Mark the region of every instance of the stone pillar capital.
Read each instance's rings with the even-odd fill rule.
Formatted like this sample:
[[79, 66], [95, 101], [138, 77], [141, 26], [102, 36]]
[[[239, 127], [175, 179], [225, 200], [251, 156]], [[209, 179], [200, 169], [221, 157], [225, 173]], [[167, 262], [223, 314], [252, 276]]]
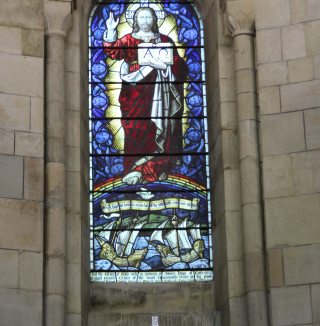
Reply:
[[72, 1], [61, 1], [49, 0], [44, 2], [45, 31], [46, 35], [58, 34], [59, 35], [65, 36], [68, 29], [71, 21]]
[[241, 0], [237, 1], [227, 1], [225, 7], [223, 15], [224, 19], [225, 35], [228, 36], [235, 37], [239, 35], [254, 35], [254, 21], [255, 23], [254, 10], [255, 0]]

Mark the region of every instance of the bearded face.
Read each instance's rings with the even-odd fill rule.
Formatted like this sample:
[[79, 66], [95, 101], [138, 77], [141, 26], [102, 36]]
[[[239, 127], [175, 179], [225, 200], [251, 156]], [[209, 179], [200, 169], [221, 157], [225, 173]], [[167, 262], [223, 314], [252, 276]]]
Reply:
[[139, 29], [140, 29], [145, 32], [148, 32], [152, 30], [153, 22], [153, 18], [152, 14], [148, 11], [144, 10], [144, 11], [139, 12], [137, 18], [137, 22]]

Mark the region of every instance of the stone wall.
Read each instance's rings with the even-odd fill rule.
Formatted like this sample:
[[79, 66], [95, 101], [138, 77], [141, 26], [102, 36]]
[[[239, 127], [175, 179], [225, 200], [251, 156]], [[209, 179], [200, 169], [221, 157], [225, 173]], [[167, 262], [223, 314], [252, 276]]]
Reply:
[[43, 122], [44, 112], [43, 108], [44, 90], [44, 42], [43, 5], [42, 1], [18, 1], [11, 2], [1, 1], [0, 6], [0, 154], [0, 285], [0, 325], [40, 325], [42, 321], [43, 261], [43, 239], [44, 157], [44, 127]]
[[272, 325], [318, 325], [320, 321], [319, 309], [320, 305], [320, 224], [319, 220], [320, 214], [320, 93], [320, 2], [316, 0], [271, 0], [267, 1], [258, 1], [256, 9], [257, 55], [261, 126], [260, 132], [263, 174], [263, 184], [266, 246], [268, 257], [268, 278], [270, 293], [270, 308]]
[[88, 148], [87, 23], [94, 0], [68, 1], [17, 0], [0, 2], [0, 308], [0, 326], [52, 326], [151, 325], [152, 316], [159, 316], [159, 325], [183, 325], [264, 326], [320, 325], [320, 222], [320, 32], [320, 0], [196, 0], [204, 23], [206, 46], [206, 64], [213, 213], [215, 221], [214, 238], [215, 282], [179, 284], [91, 284], [89, 280], [88, 171]]

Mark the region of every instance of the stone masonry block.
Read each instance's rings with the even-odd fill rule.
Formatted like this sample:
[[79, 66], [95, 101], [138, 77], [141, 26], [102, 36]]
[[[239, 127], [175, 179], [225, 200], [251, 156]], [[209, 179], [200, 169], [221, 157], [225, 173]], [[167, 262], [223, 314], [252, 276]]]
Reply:
[[42, 325], [42, 293], [36, 292], [31, 292], [22, 290], [12, 289], [0, 289], [0, 307], [1, 325], [19, 326], [26, 325]]
[[307, 144], [307, 149], [316, 149], [320, 148], [320, 108], [309, 110], [308, 110], [304, 112], [305, 122], [306, 140]]
[[256, 6], [256, 10], [255, 14], [256, 16], [256, 29], [259, 30], [267, 28], [279, 27], [291, 24], [290, 23], [290, 11], [289, 0], [267, 0], [269, 1], [262, 0], [258, 0]]
[[7, 250], [1, 249], [0, 252], [0, 288], [4, 287], [5, 288], [17, 288], [18, 286], [18, 265], [19, 267], [18, 251], [14, 250]]
[[43, 133], [44, 128], [44, 102], [42, 98], [31, 98], [31, 132], [39, 133]]
[[318, 79], [320, 78], [320, 55], [316, 55], [318, 56], [314, 56], [314, 70], [315, 78]]
[[22, 54], [28, 56], [39, 57], [43, 57], [44, 55], [44, 34], [43, 30], [27, 29], [22, 29]]
[[277, 154], [281, 154], [302, 151], [305, 149], [304, 129], [303, 120], [303, 116], [302, 112], [294, 112], [292, 113], [279, 114], [264, 116], [261, 117], [261, 135], [262, 151], [264, 156]]
[[282, 249], [273, 249], [268, 251], [268, 266], [269, 286], [272, 287], [279, 287], [283, 286], [284, 282], [283, 267], [283, 260]]
[[17, 28], [1, 26], [0, 29], [0, 52], [12, 54], [21, 54], [21, 29]]
[[320, 308], [320, 284], [315, 284], [311, 286], [312, 303], [313, 317], [313, 322], [315, 322], [320, 323], [320, 311], [319, 306]]
[[16, 156], [0, 155], [0, 196], [10, 198], [23, 198], [23, 158]]
[[257, 61], [259, 64], [263, 63], [267, 63], [281, 61], [282, 57], [280, 31], [279, 27], [274, 29], [261, 30], [257, 32], [256, 40], [257, 44]]
[[281, 102], [281, 107], [283, 112], [293, 111], [318, 107], [320, 106], [320, 80], [314, 80], [312, 81], [280, 86]]
[[312, 245], [308, 246], [304, 246], [285, 248], [283, 250], [284, 266], [285, 284], [290, 285], [307, 284], [320, 282], [320, 245]]
[[13, 130], [26, 131], [30, 130], [30, 98], [23, 96], [18, 96], [6, 94], [0, 94], [0, 128]]
[[44, 184], [44, 166], [43, 159], [37, 158], [26, 157], [24, 160], [24, 198], [31, 200], [43, 200]]
[[291, 23], [295, 24], [296, 23], [305, 22], [307, 19], [307, 14], [308, 0], [292, 0], [290, 1], [291, 17]]
[[282, 45], [283, 59], [285, 60], [292, 59], [301, 58], [306, 56], [306, 47], [304, 29], [304, 24], [298, 24], [296, 25], [286, 26], [281, 28], [281, 35]]
[[20, 132], [16, 132], [15, 145], [15, 154], [18, 155], [27, 156], [38, 157], [42, 158], [44, 154], [44, 144], [43, 135], [41, 134], [32, 133]]
[[31, 252], [23, 251], [20, 253], [19, 276], [20, 284], [20, 288], [33, 291], [42, 291], [43, 277], [43, 253]]
[[305, 24], [305, 31], [306, 45], [307, 55], [309, 56], [316, 55], [320, 54], [320, 35], [319, 31], [320, 27], [320, 20], [315, 20], [317, 21], [312, 21]]
[[264, 269], [263, 271], [264, 265], [264, 254], [261, 252], [253, 252], [251, 253], [247, 253], [245, 256], [245, 260], [246, 280], [245, 285], [246, 283], [246, 291], [248, 292], [260, 290], [262, 290], [265, 288]]
[[43, 207], [41, 203], [27, 201], [8, 199], [0, 199], [0, 209], [1, 213], [0, 224], [0, 248], [32, 250], [37, 251], [42, 251], [43, 225]]
[[[6, 54], [0, 54], [0, 76], [6, 76], [6, 78], [0, 78], [0, 92], [22, 95], [25, 95], [39, 97], [43, 97], [44, 81], [43, 74], [44, 70], [43, 65], [43, 59], [39, 58], [22, 56]], [[21, 7], [17, 10], [21, 11]]]
[[68, 264], [67, 267], [67, 272], [66, 276], [67, 280], [67, 294], [66, 307], [66, 311], [69, 313], [81, 313], [81, 273], [78, 272], [80, 267], [78, 264]]
[[280, 90], [278, 86], [274, 86], [276, 87], [272, 87], [260, 88], [259, 93], [260, 111], [261, 115], [268, 114], [280, 113]]
[[0, 25], [4, 25], [29, 28], [43, 29], [44, 22], [43, 17], [43, 1], [37, 0], [16, 0], [11, 2], [1, 1], [0, 4], [0, 10], [1, 14]]
[[320, 150], [316, 151], [311, 151], [293, 154], [292, 153], [293, 165], [294, 182], [296, 193], [299, 194], [307, 194], [320, 192]]
[[274, 326], [290, 325], [294, 325], [312, 323], [311, 301], [310, 296], [310, 290], [309, 286], [297, 286], [293, 287], [287, 287], [275, 288], [271, 289], [271, 299], [272, 321]]
[[270, 198], [291, 196], [295, 194], [294, 184], [293, 179], [292, 158], [288, 155], [277, 156], [265, 157], [263, 161], [263, 180], [264, 192], [265, 198]]
[[309, 57], [305, 58], [293, 60], [290, 60], [288, 63], [289, 79], [289, 83], [294, 83], [306, 81], [315, 79], [314, 78], [314, 66], [313, 61], [314, 61], [312, 57]]
[[274, 86], [286, 84], [288, 80], [288, 70], [287, 63], [285, 62], [278, 62], [276, 63], [269, 63], [261, 65], [259, 65], [258, 72], [259, 86], [262, 87]]
[[245, 290], [245, 285], [244, 278], [245, 280], [244, 269], [244, 261], [240, 260], [242, 261], [229, 261], [228, 264], [228, 276], [229, 296], [230, 298], [237, 297], [239, 297], [245, 294], [246, 288]]
[[0, 153], [3, 154], [13, 154], [14, 152], [14, 132], [3, 130], [0, 129]]
[[279, 246], [289, 246], [313, 244], [319, 242], [320, 226], [319, 219], [320, 203], [320, 199], [319, 195], [304, 195], [302, 196], [295, 196], [284, 198], [269, 199], [265, 200], [266, 232], [267, 245], [270, 249]]

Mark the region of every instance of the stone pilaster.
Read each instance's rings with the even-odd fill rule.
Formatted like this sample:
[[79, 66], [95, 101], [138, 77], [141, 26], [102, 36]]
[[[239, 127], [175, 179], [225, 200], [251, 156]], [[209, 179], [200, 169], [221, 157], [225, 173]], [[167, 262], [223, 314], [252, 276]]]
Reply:
[[64, 326], [65, 314], [65, 229], [65, 185], [66, 181], [65, 170], [65, 88], [64, 81], [65, 36], [70, 23], [71, 7], [71, 1], [45, 1], [44, 4], [46, 47], [45, 78], [45, 118], [46, 136], [45, 169], [46, 184], [45, 191], [45, 240], [44, 289], [45, 301], [44, 324], [47, 326]]
[[231, 36], [234, 42], [236, 87], [238, 119], [239, 154], [240, 167], [243, 232], [246, 284], [248, 319], [248, 325], [252, 326], [257, 325], [268, 325], [268, 308], [267, 303], [265, 257], [263, 234], [263, 220], [261, 198], [261, 185], [260, 181], [258, 124], [254, 45], [254, 0], [228, 1], [224, 12], [225, 34]]

